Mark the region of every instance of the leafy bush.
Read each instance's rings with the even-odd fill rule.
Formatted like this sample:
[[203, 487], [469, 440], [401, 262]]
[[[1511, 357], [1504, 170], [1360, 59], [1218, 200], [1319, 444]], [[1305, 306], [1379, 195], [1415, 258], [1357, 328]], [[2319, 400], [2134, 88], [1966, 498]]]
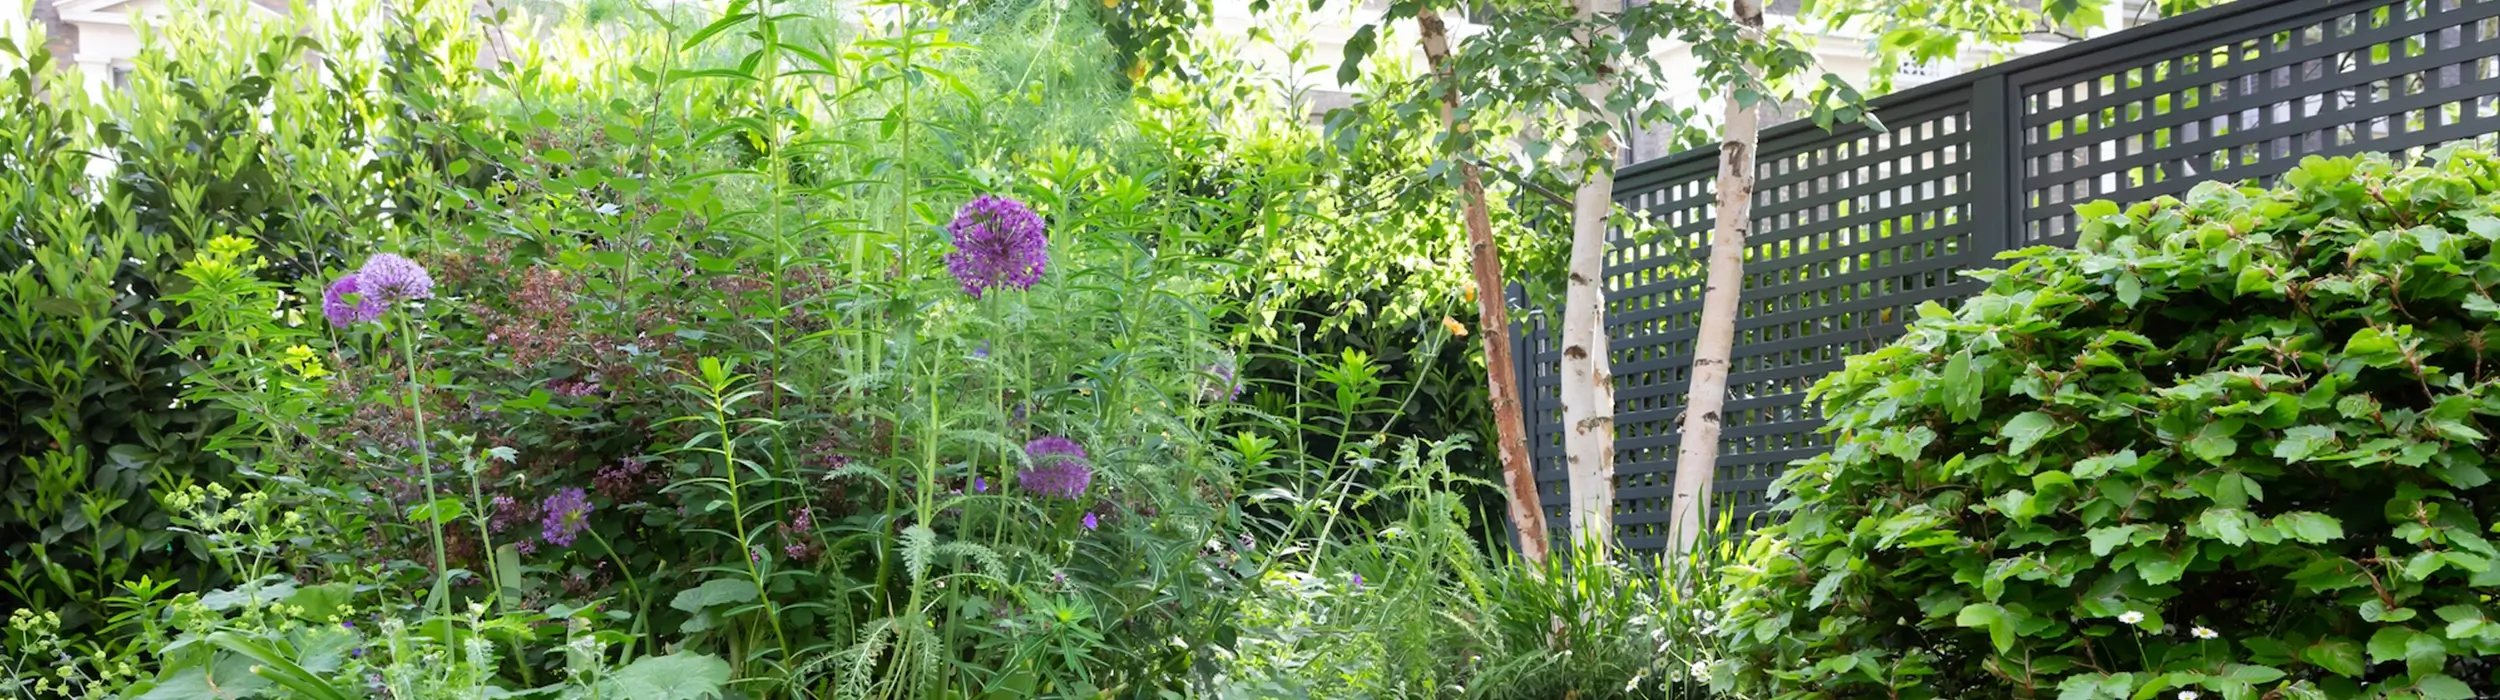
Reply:
[[2500, 575], [2490, 538], [2500, 494], [2490, 475], [2490, 436], [2500, 423], [2500, 359], [2492, 351], [2500, 275], [2500, 159], [2462, 150], [2409, 169], [2378, 158], [2303, 161], [2273, 190], [2213, 185], [2130, 207], [2083, 204], [2078, 248], [2020, 250], [2006, 269], [1974, 274], [1991, 286], [1953, 311], [1928, 304], [1900, 342], [1856, 358], [1816, 388], [1835, 431], [1835, 450], [1796, 467], [1780, 481], [1787, 522], [1764, 530], [1734, 569], [1727, 630], [1732, 657], [1713, 669], [1716, 683], [1769, 697], [2348, 698], [2468, 698], [2500, 690], [2486, 656], [2500, 652]]
[[[144, 577], [208, 588], [226, 583], [204, 548], [179, 536], [158, 496], [186, 485], [225, 480], [255, 455], [222, 442], [232, 422], [223, 408], [180, 403], [192, 359], [177, 349], [189, 334], [184, 310], [164, 299], [189, 284], [175, 273], [213, 236], [234, 234], [258, 241], [272, 280], [288, 283], [339, 263], [342, 248], [386, 231], [387, 183], [400, 179], [410, 159], [374, 148], [378, 133], [405, 129], [388, 92], [367, 89], [385, 63], [423, 53], [415, 19], [355, 26], [310, 22], [302, 34], [236, 4], [209, 6], [186, 21], [150, 30], [149, 45], [120, 91], [91, 99], [37, 42], [0, 47], [0, 109], [13, 116], [0, 126], [0, 155], [12, 183], [0, 197], [0, 372], [0, 554], [0, 607], [53, 611], [71, 632], [101, 628], [123, 581]], [[306, 45], [328, 45], [327, 71], [300, 70]]]

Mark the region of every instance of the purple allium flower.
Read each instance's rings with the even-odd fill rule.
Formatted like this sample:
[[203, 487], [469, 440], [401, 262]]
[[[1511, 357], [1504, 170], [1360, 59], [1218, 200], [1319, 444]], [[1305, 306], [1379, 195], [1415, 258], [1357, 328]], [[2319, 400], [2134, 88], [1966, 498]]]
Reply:
[[1025, 449], [1033, 466], [1018, 473], [1019, 485], [1027, 490], [1049, 496], [1077, 500], [1085, 493], [1093, 476], [1093, 470], [1082, 447], [1068, 438], [1057, 436], [1047, 436], [1030, 441]]
[[588, 516], [594, 508], [581, 488], [564, 488], [545, 500], [542, 506], [542, 537], [548, 542], [557, 546], [570, 546], [582, 531], [588, 528]]
[[357, 323], [376, 320], [387, 309], [386, 304], [368, 292], [359, 273], [349, 273], [332, 282], [324, 292], [322, 308], [324, 314], [332, 325], [338, 327], [347, 327]]
[[1097, 515], [1088, 511], [1085, 515], [1082, 520], [1083, 527], [1088, 531], [1098, 529], [1099, 523]]
[[1048, 261], [1043, 220], [1029, 208], [1013, 199], [983, 195], [965, 205], [948, 226], [956, 250], [945, 257], [949, 272], [959, 280], [965, 293], [978, 300], [988, 289], [1011, 286], [1020, 290], [1029, 289], [1039, 281]]
[[382, 253], [370, 257], [358, 274], [364, 291], [385, 304], [410, 300], [431, 298], [434, 282], [425, 268], [412, 260], [396, 254]]

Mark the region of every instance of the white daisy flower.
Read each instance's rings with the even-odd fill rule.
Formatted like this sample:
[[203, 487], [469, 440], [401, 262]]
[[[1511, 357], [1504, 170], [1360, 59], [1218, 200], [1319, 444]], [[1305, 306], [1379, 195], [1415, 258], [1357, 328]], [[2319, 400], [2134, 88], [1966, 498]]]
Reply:
[[1704, 678], [1708, 675], [1710, 664], [1705, 661], [1696, 661], [1691, 663], [1690, 668], [1690, 672], [1693, 678], [1698, 680]]
[[2178, 700], [2198, 700], [2201, 696], [2201, 694], [2191, 690], [2181, 690], [2177, 696]]
[[2218, 638], [2218, 633], [2209, 628], [2201, 626], [2192, 627], [2191, 634], [2196, 638], [2202, 640], [2210, 640]]
[[2123, 624], [2134, 625], [2142, 622], [2145, 618], [2144, 614], [2137, 611], [2129, 610], [2118, 616], [2118, 620]]

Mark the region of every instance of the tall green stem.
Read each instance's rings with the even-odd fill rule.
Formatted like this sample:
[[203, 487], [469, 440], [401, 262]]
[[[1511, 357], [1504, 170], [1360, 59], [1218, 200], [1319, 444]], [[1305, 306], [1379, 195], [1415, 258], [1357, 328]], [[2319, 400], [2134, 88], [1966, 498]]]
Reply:
[[785, 662], [790, 658], [792, 653], [777, 610], [772, 603], [770, 589], [762, 573], [746, 521], [747, 510], [743, 503], [743, 492], [738, 479], [741, 467], [735, 453], [737, 440], [728, 417], [729, 389], [734, 387], [735, 379], [729, 379], [713, 387], [713, 407], [715, 427], [722, 443], [720, 450], [725, 470], [734, 526], [737, 530], [738, 553], [754, 585]]
[[[643, 594], [636, 578], [632, 573], [630, 565], [594, 527], [585, 527], [584, 530], [596, 540], [625, 577], [629, 594], [635, 598], [637, 614], [634, 623], [636, 636], [648, 641], [651, 655], [659, 656], [657, 635], [642, 633], [648, 614], [648, 598]], [[629, 661], [632, 646], [629, 642], [626, 646]]]
[[422, 404], [422, 387], [418, 370], [415, 337], [419, 328], [413, 313], [402, 315], [402, 342], [408, 377], [410, 409], [413, 413], [422, 482], [426, 495], [427, 519], [433, 550], [435, 581], [432, 596], [437, 616], [448, 614], [449, 593], [447, 575], [448, 571], [439, 509], [435, 507], [437, 491], [430, 459], [430, 447]]
[[[482, 490], [477, 468], [470, 468], [468, 476], [472, 499], [471, 507], [473, 512], [472, 520], [478, 530], [484, 562], [488, 571], [489, 588], [499, 610], [507, 608], [506, 601], [501, 597], [504, 580], [497, 561], [496, 546], [491, 537], [488, 505], [482, 496]], [[475, 462], [468, 462], [474, 467]]]

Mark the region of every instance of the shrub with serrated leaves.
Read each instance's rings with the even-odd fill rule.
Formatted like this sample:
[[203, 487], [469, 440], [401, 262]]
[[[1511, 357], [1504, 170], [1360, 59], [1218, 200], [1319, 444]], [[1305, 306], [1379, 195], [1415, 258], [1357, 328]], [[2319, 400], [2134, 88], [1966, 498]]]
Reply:
[[1779, 484], [1788, 521], [1761, 532], [1732, 574], [1726, 633], [1733, 658], [1712, 670], [1717, 684], [1772, 698], [2468, 698], [2500, 691], [2487, 656], [2500, 652], [2500, 573], [2489, 537], [2500, 495], [2490, 476], [2491, 434], [2500, 424], [2500, 359], [2489, 347], [2500, 318], [2492, 290], [2500, 281], [2500, 159], [2458, 151], [2408, 169], [2382, 158], [2305, 160], [2272, 190], [2214, 185], [2126, 208], [2103, 202], [2078, 206], [2079, 247], [2017, 251], [2004, 269], [1975, 274], [1990, 287], [1955, 310], [1929, 304], [1899, 342], [1856, 358], [1816, 388], [1833, 430], [1834, 450], [1795, 467]]

